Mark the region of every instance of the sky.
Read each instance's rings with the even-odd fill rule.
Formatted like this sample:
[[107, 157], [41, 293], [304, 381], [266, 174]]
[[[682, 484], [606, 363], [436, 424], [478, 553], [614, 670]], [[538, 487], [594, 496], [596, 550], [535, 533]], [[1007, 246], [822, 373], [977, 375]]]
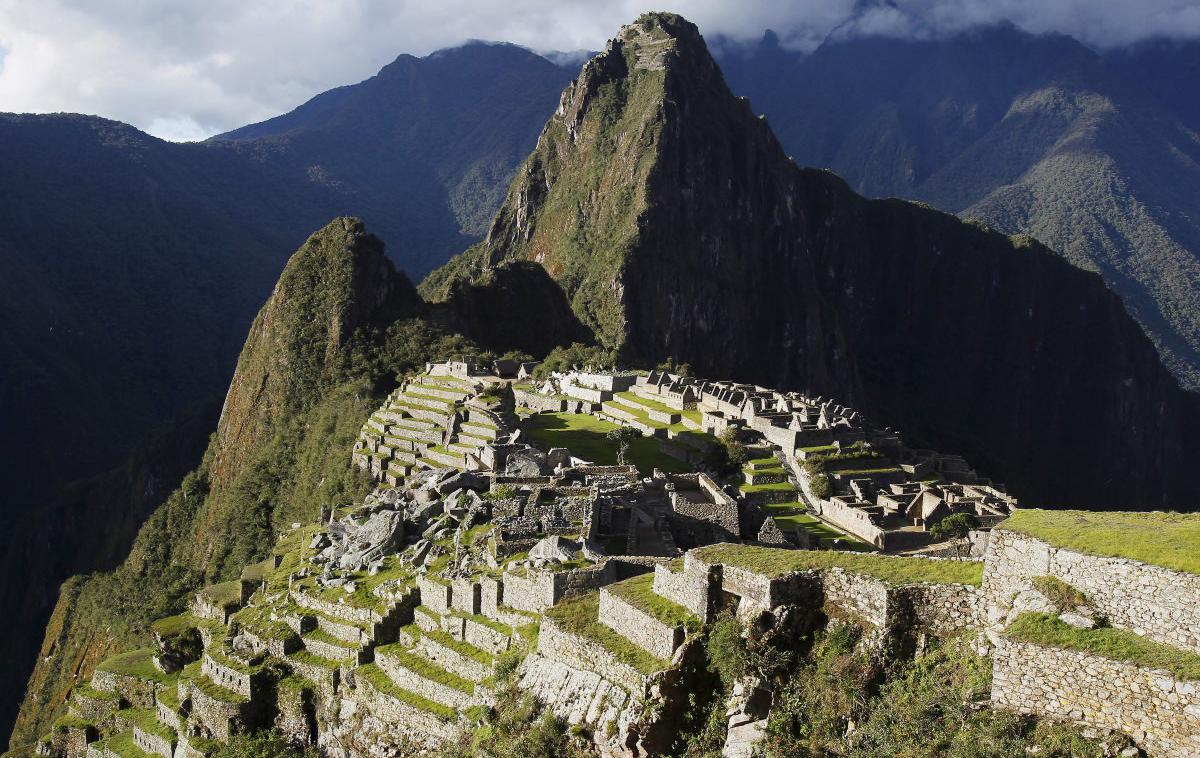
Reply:
[[697, 22], [705, 36], [752, 42], [770, 27], [789, 47], [809, 51], [831, 35], [881, 34], [908, 37], [943, 36], [973, 25], [1007, 20], [1031, 32], [1064, 32], [1098, 48], [1124, 45], [1152, 36], [1200, 38], [1200, 0], [677, 0], [669, 7], [630, 0], [195, 0], [0, 0], [0, 112], [79, 112], [123, 120], [166, 140], [196, 140], [288, 111], [321, 91], [366, 79], [401, 53], [419, 55], [474, 39], [514, 42], [538, 51], [597, 50], [620, 27], [647, 9], [674, 10]]

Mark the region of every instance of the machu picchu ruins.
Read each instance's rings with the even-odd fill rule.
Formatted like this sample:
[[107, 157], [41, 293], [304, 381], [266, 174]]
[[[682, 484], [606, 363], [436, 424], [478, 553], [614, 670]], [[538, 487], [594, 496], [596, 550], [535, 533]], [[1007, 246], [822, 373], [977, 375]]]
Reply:
[[[896, 431], [878, 427], [834, 401], [739, 384], [699, 380], [667, 371], [573, 370], [534, 378], [535, 365], [434, 362], [404, 381], [365, 423], [347, 463], [368, 471], [379, 486], [363, 502], [330, 504], [318, 524], [291, 523], [267, 560], [245, 567], [239, 579], [199, 590], [187, 612], [154, 622], [154, 646], [108, 658], [70, 693], [69, 710], [37, 747], [46, 758], [197, 758], [210, 755], [233, 735], [271, 726], [296, 745], [315, 745], [327, 756], [404, 756], [430, 749], [476, 723], [509, 687], [528, 692], [578, 729], [602, 756], [663, 755], [702, 663], [704, 631], [724, 612], [766, 633], [851, 619], [868, 631], [860, 644], [877, 656], [906, 655], [934, 640], [965, 634], [995, 663], [990, 699], [994, 706], [1128, 735], [1147, 755], [1180, 758], [1200, 753], [1200, 691], [1188, 674], [1161, 669], [1155, 651], [1169, 649], [1200, 660], [1200, 581], [1194, 575], [1132, 560], [1094, 557], [1039, 538], [1038, 517], [955, 456], [907, 448]], [[761, 682], [748, 681], [729, 702], [726, 756], [751, 756], [765, 729], [773, 701]], [[1122, 637], [1147, 659], [1115, 660], [1045, 638], [1060, 629]], [[937, 543], [934, 527], [957, 513], [970, 529]]]

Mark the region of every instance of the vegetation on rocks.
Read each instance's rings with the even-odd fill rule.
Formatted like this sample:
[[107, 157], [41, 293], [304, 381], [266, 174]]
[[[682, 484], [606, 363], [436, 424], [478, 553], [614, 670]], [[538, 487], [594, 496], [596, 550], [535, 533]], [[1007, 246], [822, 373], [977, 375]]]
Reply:
[[205, 585], [238, 578], [244, 566], [264, 559], [282, 529], [291, 523], [317, 520], [323, 507], [359, 500], [373, 486], [369, 477], [346, 462], [362, 424], [403, 375], [435, 357], [477, 349], [459, 337], [443, 332], [417, 317], [419, 302], [412, 289], [383, 256], [382, 246], [355, 221], [338, 219], [317, 234], [293, 257], [277, 288], [252, 327], [219, 426], [201, 463], [145, 522], [126, 560], [116, 569], [67, 584], [60, 598], [64, 622], [48, 631], [44, 649], [55, 653], [39, 657], [14, 734], [13, 747], [31, 744], [61, 710], [71, 684], [103, 655], [149, 643], [151, 621], [183, 612], [193, 592]]
[[1164, 669], [1181, 680], [1200, 681], [1200, 655], [1144, 638], [1129, 630], [1104, 627], [1081, 629], [1068, 625], [1051, 614], [1029, 612], [1021, 615], [1005, 629], [1005, 635], [1016, 641], [1066, 649], [1155, 669]]

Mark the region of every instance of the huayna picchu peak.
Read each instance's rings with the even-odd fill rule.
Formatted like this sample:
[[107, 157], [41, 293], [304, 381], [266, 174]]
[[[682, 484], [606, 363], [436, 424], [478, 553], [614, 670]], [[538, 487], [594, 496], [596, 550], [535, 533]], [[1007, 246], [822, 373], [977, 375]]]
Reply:
[[455, 278], [472, 278], [513, 261], [536, 261], [558, 282], [575, 313], [602, 344], [643, 365], [671, 355], [705, 373], [840, 397], [933, 447], [947, 440], [1028, 496], [1048, 505], [1084, 500], [1094, 507], [1190, 506], [1199, 492], [1183, 462], [1196, 451], [1196, 397], [1181, 391], [1140, 329], [1098, 277], [1075, 268], [1030, 239], [1007, 237], [916, 203], [861, 198], [830, 172], [798, 167], [787, 158], [766, 122], [730, 92], [694, 25], [670, 15], [648, 16], [625, 28], [568, 88], [518, 175], [485, 240], [429, 277], [421, 286], [427, 297], [441, 298]]
[[[1200, 398], [1180, 388], [1144, 331], [1098, 274], [1078, 269], [1030, 236], [1010, 236], [915, 201], [863, 198], [833, 172], [796, 165], [748, 99], [734, 96], [697, 26], [675, 13], [648, 13], [621, 29], [564, 90], [480, 240], [415, 285], [395, 261], [432, 261], [447, 238], [382, 240], [359, 218], [338, 214], [295, 249], [249, 328], [215, 427], [198, 464], [143, 522], [124, 561], [63, 583], [9, 743], [13, 758], [400, 758], [883, 757], [1183, 758], [1200, 754], [1200, 515], [1151, 509], [1196, 510], [1200, 483], [1187, 464], [1200, 452]], [[407, 99], [387, 103], [388, 122], [357, 121], [380, 92], [439, 98], [455, 85], [495, 103], [510, 89], [479, 84], [478, 70], [504, 60], [547, 84], [562, 72], [532, 52], [475, 44], [454, 53], [474, 67], [470, 76], [438, 57], [402, 57], [362, 85], [321, 95], [290, 114], [191, 147], [275, 167], [282, 187], [307, 143], [319, 146], [304, 180], [336, 193], [378, 169], [354, 140], [386, 132], [385, 145], [430, 128]], [[455, 199], [429, 205], [467, 228], [496, 206], [508, 157], [475, 165], [454, 156]], [[443, 146], [471, 140], [475, 122], [458, 118]], [[113, 500], [146, 479], [132, 474]], [[363, 201], [375, 216], [390, 200]]]

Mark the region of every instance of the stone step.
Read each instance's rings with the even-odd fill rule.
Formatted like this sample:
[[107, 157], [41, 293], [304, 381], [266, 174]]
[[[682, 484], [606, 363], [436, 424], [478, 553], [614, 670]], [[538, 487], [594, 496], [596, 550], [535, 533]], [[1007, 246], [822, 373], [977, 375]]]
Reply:
[[432, 397], [413, 391], [409, 391], [397, 400], [398, 404], [402, 404], [407, 407], [415, 407], [428, 409], [438, 411], [444, 414], [449, 411], [448, 401], [436, 397]]
[[425, 382], [419, 382], [408, 385], [408, 389], [415, 393], [454, 402], [460, 402], [471, 396], [471, 393], [460, 389], [455, 389], [442, 385], [437, 385]]
[[452, 673], [476, 683], [483, 681], [492, 675], [494, 668], [494, 656], [464, 641], [456, 640], [444, 631], [423, 632], [415, 646], [415, 651]]
[[469, 615], [455, 611], [442, 616], [442, 629], [452, 637], [469, 643], [493, 655], [497, 655], [509, 649], [512, 644], [513, 629], [509, 626], [480, 615]]
[[375, 663], [388, 677], [397, 686], [450, 708], [463, 709], [476, 704], [474, 682], [448, 671], [427, 658], [397, 645], [386, 645], [375, 650]]
[[494, 440], [497, 435], [497, 429], [493, 427], [470, 422], [463, 422], [460, 426], [461, 433], [474, 437], [486, 440]]

